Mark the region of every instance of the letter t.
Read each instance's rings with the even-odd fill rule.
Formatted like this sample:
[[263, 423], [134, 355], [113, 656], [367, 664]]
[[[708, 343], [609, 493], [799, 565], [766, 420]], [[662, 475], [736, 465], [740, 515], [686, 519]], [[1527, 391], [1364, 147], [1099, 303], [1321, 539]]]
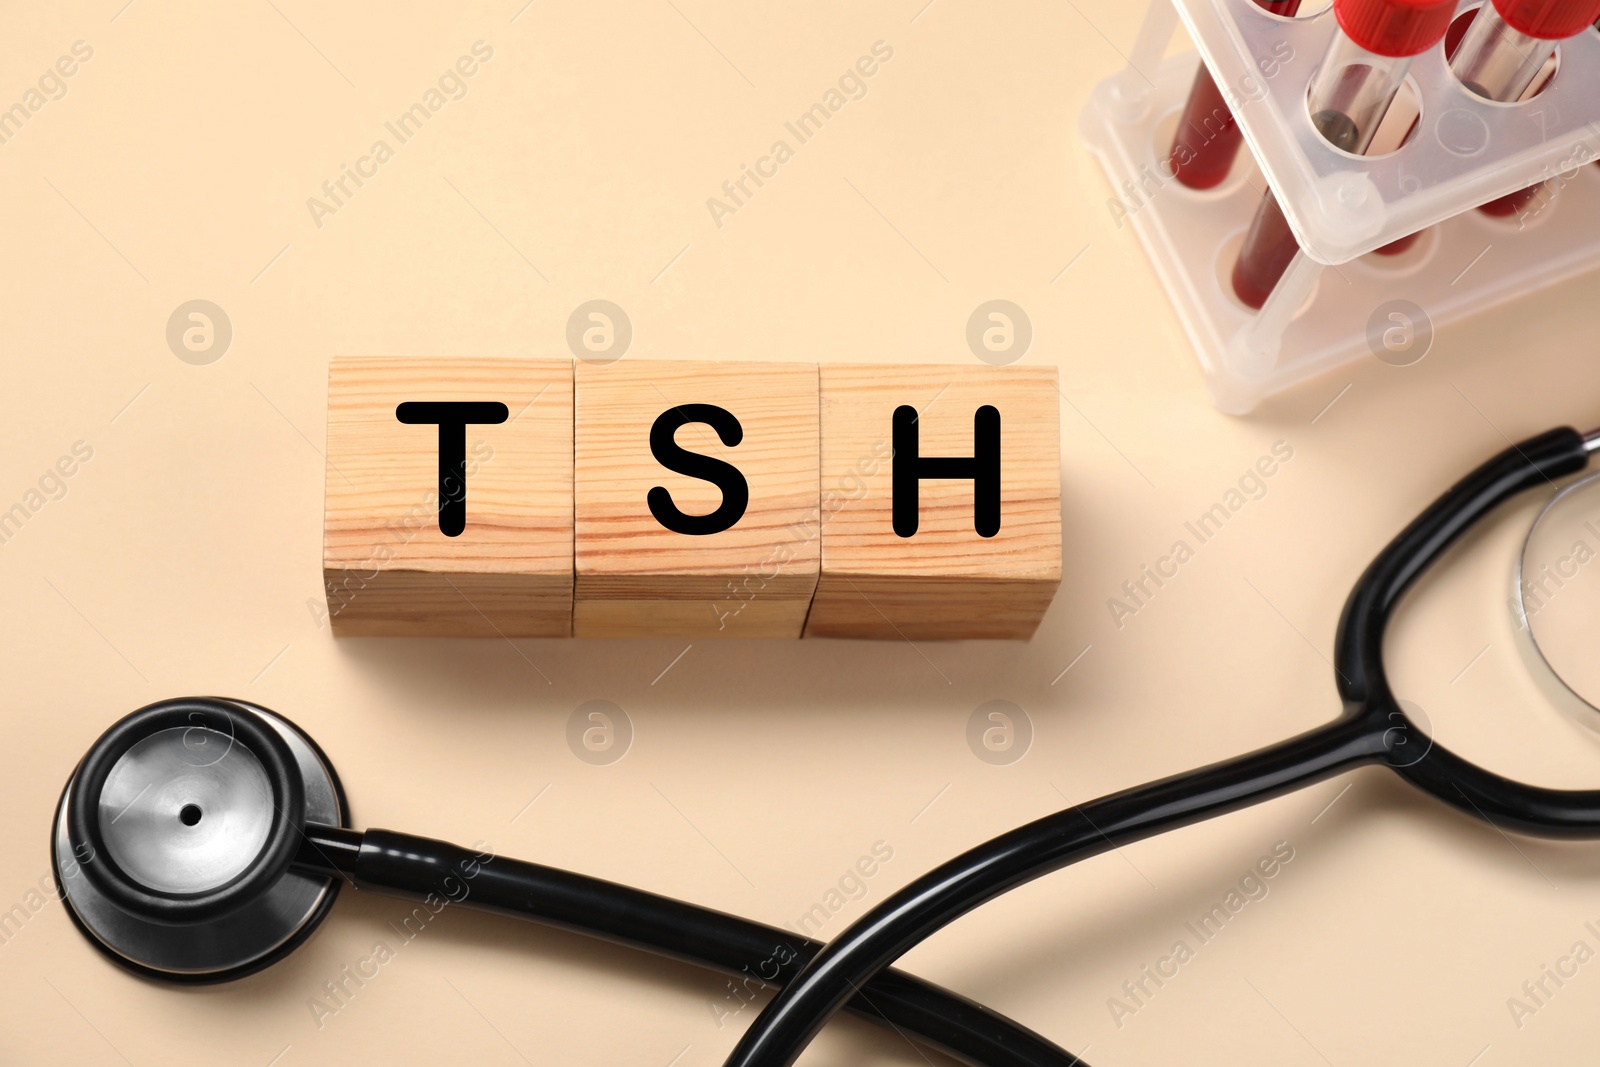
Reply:
[[403, 402], [396, 407], [396, 418], [403, 424], [438, 425], [438, 490], [439, 500], [438, 521], [440, 532], [448, 537], [457, 537], [464, 531], [466, 518], [465, 429], [470, 424], [486, 425], [504, 423], [510, 415], [506, 405], [498, 402]]

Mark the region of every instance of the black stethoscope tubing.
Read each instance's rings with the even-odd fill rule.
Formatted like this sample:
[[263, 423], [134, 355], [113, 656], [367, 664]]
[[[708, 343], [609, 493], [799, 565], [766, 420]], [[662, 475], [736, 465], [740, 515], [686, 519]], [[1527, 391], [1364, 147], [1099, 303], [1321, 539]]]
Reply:
[[1390, 689], [1383, 658], [1384, 633], [1400, 596], [1462, 534], [1511, 496], [1583, 469], [1600, 440], [1563, 427], [1511, 446], [1473, 471], [1427, 508], [1374, 559], [1352, 589], [1338, 624], [1333, 664], [1343, 711], [1334, 721], [1275, 745], [1066, 809], [980, 844], [916, 880], [875, 907], [824, 948], [761, 1012], [725, 1062], [725, 1067], [788, 1067], [849, 995], [905, 952], [952, 921], [1013, 888], [1091, 856], [1147, 837], [1268, 800], [1365, 764], [1385, 764], [1426, 793], [1500, 829], [1547, 837], [1600, 837], [1600, 790], [1556, 790], [1518, 783], [1477, 766], [1439, 746], [1408, 718]]
[[[213, 698], [181, 698], [152, 704], [119, 720], [93, 745], [64, 787], [54, 823], [57, 891], [75, 925], [106, 956], [129, 971], [164, 981], [200, 983], [238, 979], [277, 962], [306, 940], [328, 913], [342, 884], [414, 899], [436, 899], [577, 932], [724, 972], [753, 992], [791, 980], [823, 945], [788, 931], [584, 875], [498, 856], [490, 857], [443, 841], [378, 829], [359, 831], [346, 828], [349, 810], [342, 785], [320, 747], [281, 715], [243, 702]], [[141, 740], [174, 728], [195, 733], [201, 744], [243, 745], [261, 765], [272, 796], [273, 821], [256, 861], [237, 877], [206, 893], [170, 894], [150, 889], [117, 865], [95, 814], [111, 768]], [[847, 1010], [978, 1067], [1073, 1067], [1074, 1057], [1035, 1032], [969, 999], [898, 971], [885, 970], [851, 997]], [[157, 965], [148, 954], [151, 939], [212, 940], [247, 928], [253, 908], [281, 914], [284, 883], [309, 880], [322, 887], [303, 916], [294, 917], [281, 940], [228, 965], [193, 970]], [[304, 808], [307, 763], [325, 773], [326, 813], [340, 821], [337, 827], [290, 816]], [[311, 753], [298, 759], [283, 740], [286, 732], [305, 744]], [[134, 931], [114, 936], [105, 923], [122, 922]]]
[[[504, 914], [587, 935], [779, 987], [793, 979], [824, 945], [783, 930], [604, 880], [527, 862], [498, 857], [478, 868], [466, 904], [474, 909]], [[1038, 1034], [976, 1002], [900, 971], [885, 969], [847, 998], [846, 1009], [939, 1049], [966, 1063], [994, 1067], [1073, 1067], [1076, 1058]], [[311, 827], [297, 865], [307, 870], [332, 870], [359, 888], [416, 898], [446, 892], [442, 884], [475, 856], [471, 851], [446, 842], [378, 829], [359, 831]]]

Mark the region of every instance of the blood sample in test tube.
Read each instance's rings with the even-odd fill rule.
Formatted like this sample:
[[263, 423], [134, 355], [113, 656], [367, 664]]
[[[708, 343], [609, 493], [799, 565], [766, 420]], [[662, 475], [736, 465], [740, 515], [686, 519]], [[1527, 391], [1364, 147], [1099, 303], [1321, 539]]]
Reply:
[[[1583, 31], [1600, 18], [1600, 0], [1488, 0], [1474, 17], [1459, 48], [1451, 58], [1451, 68], [1466, 88], [1491, 101], [1517, 102], [1540, 79], [1559, 42]], [[1538, 194], [1543, 182], [1482, 205], [1480, 210], [1493, 216], [1518, 215]]]
[[[1224, 180], [1231, 169], [1243, 141], [1242, 134], [1224, 96], [1205, 63], [1201, 61], [1169, 152], [1168, 164], [1174, 178], [1189, 188], [1200, 190], [1213, 188]], [[1294, 17], [1303, 0], [1253, 0], [1263, 9], [1280, 16]]]
[[[1307, 100], [1313, 124], [1331, 145], [1357, 156], [1364, 153], [1402, 85], [1413, 58], [1438, 44], [1449, 28], [1457, 0], [1333, 0], [1338, 29], [1311, 84]], [[1232, 283], [1237, 297], [1250, 308], [1261, 308], [1298, 251], [1298, 245], [1274, 194], [1268, 191], [1254, 219], [1233, 270]]]

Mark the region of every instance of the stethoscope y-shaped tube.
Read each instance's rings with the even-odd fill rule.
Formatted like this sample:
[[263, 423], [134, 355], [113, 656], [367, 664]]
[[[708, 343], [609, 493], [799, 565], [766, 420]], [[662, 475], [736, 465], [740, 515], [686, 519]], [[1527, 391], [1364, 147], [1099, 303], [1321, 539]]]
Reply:
[[[277, 961], [305, 940], [326, 916], [341, 884], [506, 914], [595, 936], [728, 973], [751, 993], [792, 980], [823, 946], [783, 930], [594, 878], [384, 830], [355, 831], [344, 827], [349, 805], [326, 757], [295, 724], [264, 708], [233, 700], [186, 698], [153, 704], [122, 719], [96, 742], [64, 788], [51, 840], [57, 884], [70, 916], [95, 945], [117, 963], [140, 974], [169, 981], [207, 982], [238, 978]], [[885, 970], [850, 999], [848, 1009], [968, 1063], [990, 1067], [1073, 1067], [1081, 1062], [1048, 1040], [981, 1005], [901, 972]]]
[[1015, 887], [1095, 854], [1293, 791], [1359, 765], [1383, 762], [1434, 797], [1500, 828], [1556, 837], [1600, 837], [1600, 791], [1566, 791], [1527, 786], [1485, 770], [1441, 748], [1407, 718], [1390, 690], [1383, 663], [1383, 637], [1390, 615], [1403, 592], [1462, 534], [1507, 498], [1582, 469], [1599, 442], [1564, 427], [1512, 446], [1475, 470], [1431, 505], [1378, 555], [1352, 589], [1338, 625], [1334, 662], [1337, 686], [1345, 710], [1333, 722], [1266, 749], [1111, 795], [1043, 818], [969, 850], [895, 893], [827, 945], [763, 1010], [725, 1062], [726, 1067], [788, 1067], [851, 993], [910, 948], [963, 914]]

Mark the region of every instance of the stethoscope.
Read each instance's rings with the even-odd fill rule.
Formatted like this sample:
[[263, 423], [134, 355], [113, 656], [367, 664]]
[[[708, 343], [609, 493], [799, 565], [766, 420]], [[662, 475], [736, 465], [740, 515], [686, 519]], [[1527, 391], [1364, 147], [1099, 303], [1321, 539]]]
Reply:
[[903, 953], [964, 913], [1026, 882], [1112, 848], [1270, 799], [1366, 764], [1384, 764], [1437, 799], [1503, 829], [1556, 837], [1600, 836], [1600, 791], [1564, 791], [1522, 784], [1476, 766], [1435, 743], [1407, 716], [1386, 681], [1382, 644], [1388, 620], [1401, 595], [1462, 534], [1509, 497], [1583, 469], [1600, 438], [1563, 428], [1514, 445], [1478, 468], [1433, 503], [1375, 558], [1353, 588], [1338, 624], [1333, 668], [1344, 710], [1334, 721], [1277, 745], [1076, 806], [1018, 828], [966, 852], [893, 894], [826, 946], [781, 930], [601, 880], [386, 830], [352, 831], [340, 782], [315, 742], [282, 716], [243, 701], [201, 698], [165, 701], [134, 712], [102, 734], [69, 779], [57, 809], [52, 850], [58, 887], [73, 919], [96, 946], [130, 971], [166, 980], [200, 982], [239, 978], [279, 960], [307, 938], [326, 915], [342, 884], [502, 913], [574, 930], [781, 987], [726, 1061], [730, 1067], [788, 1066], [838, 1009], [849, 1009], [974, 1064], [1066, 1067], [1081, 1061], [1037, 1034], [983, 1006], [888, 967]]
[[[343, 787], [323, 751], [290, 720], [259, 706], [232, 699], [182, 698], [154, 703], [121, 719], [98, 739], [72, 774], [57, 807], [51, 851], [58, 891], [76, 925], [114, 962], [143, 976], [177, 982], [218, 982], [244, 977], [283, 958], [313, 934], [344, 884], [424, 900], [432, 912], [452, 905], [497, 912], [591, 935], [726, 972], [754, 993], [790, 980], [822, 945], [789, 932], [606, 881], [417, 836], [382, 830], [352, 831]], [[1069, 1067], [1075, 1059], [1047, 1039], [975, 1002], [900, 972], [887, 970], [861, 989], [848, 1008], [971, 1064], [1005, 1067]]]

